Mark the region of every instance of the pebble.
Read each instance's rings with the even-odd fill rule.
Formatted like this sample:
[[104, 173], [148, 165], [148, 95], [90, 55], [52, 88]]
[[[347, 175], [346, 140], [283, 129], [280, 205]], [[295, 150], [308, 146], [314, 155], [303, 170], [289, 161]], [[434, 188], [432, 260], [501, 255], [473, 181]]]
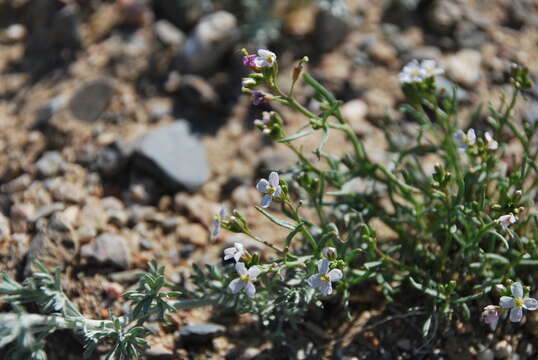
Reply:
[[31, 185], [32, 181], [32, 179], [29, 174], [23, 174], [5, 184], [3, 184], [0, 188], [1, 192], [8, 193], [14, 193], [22, 191], [26, 189]]
[[191, 223], [189, 224], [185, 224], [179, 227], [177, 231], [178, 241], [185, 242], [201, 247], [207, 246], [209, 234], [206, 228], [199, 224], [195, 223]]
[[158, 39], [166, 45], [173, 47], [178, 47], [184, 42], [185, 38], [185, 34], [173, 24], [168, 21], [163, 19], [158, 21], [154, 25], [154, 30], [156, 35]]
[[344, 42], [347, 35], [350, 31], [350, 25], [344, 17], [333, 14], [328, 10], [321, 10], [316, 17], [316, 34], [315, 38], [317, 41], [318, 48], [323, 52], [327, 52], [335, 48], [339, 45]]
[[89, 244], [84, 245], [81, 249], [81, 256], [95, 262], [99, 265], [109, 265], [124, 270], [129, 268], [131, 263], [131, 254], [126, 240], [121, 236], [109, 233], [103, 233], [97, 237], [95, 241]]
[[239, 31], [236, 17], [230, 13], [222, 10], [203, 16], [200, 20], [195, 28], [189, 35], [182, 48], [181, 57], [188, 72], [200, 72], [211, 71], [220, 60], [225, 53], [230, 50], [239, 38]]
[[5, 31], [5, 35], [8, 41], [16, 42], [21, 41], [25, 38], [27, 34], [27, 30], [25, 26], [21, 24], [11, 24]]
[[485, 349], [485, 350], [478, 353], [477, 356], [477, 360], [494, 360], [495, 356], [494, 352], [490, 349]]
[[1, 212], [0, 213], [0, 241], [7, 241], [9, 238], [11, 234], [10, 225], [9, 219]]
[[152, 175], [155, 180], [160, 182], [171, 190], [178, 190], [185, 189], [189, 191], [194, 191], [201, 187], [208, 179], [210, 171], [203, 144], [190, 132], [186, 121], [182, 120], [155, 129], [141, 139], [136, 146], [134, 156], [132, 160], [134, 166]]
[[60, 95], [55, 97], [50, 100], [44, 105], [37, 110], [36, 115], [36, 125], [37, 127], [41, 126], [52, 118], [52, 116], [66, 106], [67, 102], [67, 97], [63, 95]]
[[463, 49], [446, 59], [446, 69], [449, 76], [455, 81], [467, 87], [471, 87], [477, 83], [481, 76], [481, 68], [482, 58], [479, 51], [472, 49]]
[[502, 359], [509, 359], [511, 356], [513, 352], [513, 348], [511, 344], [509, 344], [506, 340], [502, 340], [495, 344], [495, 358]]
[[56, 151], [46, 151], [41, 157], [35, 164], [38, 174], [43, 177], [50, 177], [58, 175], [61, 172], [64, 165], [64, 160], [60, 152]]
[[218, 324], [210, 323], [203, 323], [190, 325], [185, 326], [180, 329], [180, 338], [183, 344], [199, 344], [210, 343], [213, 338], [220, 335], [224, 333], [226, 329], [224, 326]]
[[99, 117], [107, 107], [111, 100], [114, 93], [114, 88], [105, 80], [96, 80], [91, 82], [90, 82], [83, 85], [79, 88], [69, 103], [69, 108], [75, 117], [80, 120], [88, 122], [92, 122], [98, 119]]
[[450, 1], [436, 0], [431, 5], [427, 14], [427, 21], [429, 26], [435, 31], [441, 34], [448, 35], [454, 30], [456, 24], [461, 21], [462, 15], [463, 17], [462, 11], [458, 4]]

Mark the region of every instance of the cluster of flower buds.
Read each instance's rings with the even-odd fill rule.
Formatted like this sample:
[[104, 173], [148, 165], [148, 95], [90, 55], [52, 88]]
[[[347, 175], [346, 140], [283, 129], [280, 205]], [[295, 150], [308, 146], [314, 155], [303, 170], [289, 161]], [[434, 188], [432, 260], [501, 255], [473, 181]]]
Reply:
[[469, 149], [473, 149], [479, 151], [494, 151], [498, 149], [498, 143], [487, 130], [484, 134], [484, 138], [477, 138], [475, 130], [471, 128], [466, 133], [461, 129], [456, 132], [453, 137], [456, 144], [460, 152], [464, 152]]
[[529, 78], [529, 72], [528, 68], [515, 63], [511, 65], [511, 69], [510, 80], [514, 87], [518, 89], [527, 89], [532, 87], [533, 85], [532, 81]]
[[284, 138], [285, 136], [284, 124], [283, 120], [279, 114], [273, 111], [269, 112], [262, 112], [262, 119], [258, 119], [254, 120], [254, 125], [259, 129], [266, 135], [270, 136], [272, 139], [277, 141]]

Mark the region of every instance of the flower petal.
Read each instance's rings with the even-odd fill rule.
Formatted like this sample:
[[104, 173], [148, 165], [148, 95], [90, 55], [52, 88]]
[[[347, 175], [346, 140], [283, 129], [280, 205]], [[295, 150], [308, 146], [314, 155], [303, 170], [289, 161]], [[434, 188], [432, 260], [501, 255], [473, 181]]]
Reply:
[[234, 255], [233, 257], [236, 262], [240, 262], [240, 260], [244, 253], [243, 251], [237, 251]]
[[231, 290], [233, 294], [236, 294], [242, 290], [245, 285], [245, 283], [238, 278], [237, 278], [233, 280], [232, 280], [229, 285], [229, 289]]
[[261, 269], [257, 266], [253, 266], [248, 269], [248, 274], [250, 279], [256, 279], [261, 272]]
[[212, 231], [211, 236], [214, 238], [218, 237], [219, 233], [220, 235], [220, 231], [221, 225], [220, 220], [217, 220], [217, 219], [212, 222]]
[[511, 297], [506, 296], [502, 296], [500, 299], [499, 305], [503, 308], [508, 309], [508, 308], [512, 308], [515, 306], [515, 302], [513, 298]]
[[469, 144], [470, 145], [474, 145], [476, 142], [476, 135], [474, 129], [470, 128], [472, 129], [469, 129], [466, 136], [467, 136], [467, 140]]
[[533, 298], [525, 298], [524, 301], [524, 308], [531, 311], [538, 309], [538, 300], [537, 300]]
[[331, 295], [332, 291], [332, 287], [331, 282], [327, 281], [321, 281], [321, 284], [319, 288], [321, 293], [325, 296]]
[[521, 307], [515, 307], [511, 309], [510, 314], [510, 320], [513, 322], [520, 322], [522, 319], [523, 315], [523, 311]]
[[244, 263], [242, 262], [237, 262], [235, 266], [235, 268], [238, 274], [242, 276], [248, 274], [248, 272], [246, 268]]
[[267, 193], [267, 187], [269, 184], [269, 182], [265, 179], [260, 179], [256, 186], [256, 189], [261, 192], [263, 193]]
[[272, 196], [268, 194], [264, 195], [261, 201], [261, 206], [262, 208], [266, 208], [269, 207], [272, 201]]
[[256, 291], [255, 287], [252, 282], [247, 282], [245, 288], [246, 288], [246, 292], [249, 297], [253, 297], [255, 295]]
[[317, 288], [321, 286], [320, 274], [314, 274], [308, 278], [307, 282], [311, 288]]
[[524, 292], [523, 293], [523, 288], [520, 282], [516, 282], [511, 285], [511, 291], [514, 298], [523, 298]]
[[342, 279], [343, 275], [342, 271], [338, 269], [331, 269], [333, 270], [329, 271], [327, 275], [328, 275], [332, 283], [338, 281]]
[[273, 197], [277, 197], [280, 196], [282, 190], [280, 185], [276, 186], [275, 192], [273, 193]]
[[320, 275], [326, 274], [329, 268], [330, 263], [329, 262], [329, 261], [325, 259], [321, 259], [318, 263], [318, 270]]
[[279, 177], [278, 173], [274, 171], [269, 174], [269, 182], [272, 186], [276, 188], [279, 184]]
[[236, 252], [236, 249], [233, 247], [232, 247], [224, 250], [224, 259], [225, 261], [231, 258], [233, 258]]

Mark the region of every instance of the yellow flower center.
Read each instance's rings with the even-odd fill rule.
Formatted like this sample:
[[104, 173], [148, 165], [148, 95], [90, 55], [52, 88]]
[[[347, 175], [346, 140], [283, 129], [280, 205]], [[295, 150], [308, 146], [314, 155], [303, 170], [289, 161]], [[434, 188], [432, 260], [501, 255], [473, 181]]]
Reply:
[[250, 279], [248, 274], [244, 274], [246, 275], [241, 275], [240, 278], [241, 281], [244, 282], [249, 282], [250, 280]]
[[521, 298], [515, 298], [514, 300], [515, 302], [515, 306], [518, 307], [523, 307], [524, 303], [523, 299]]
[[267, 188], [267, 192], [269, 195], [273, 195], [276, 191], [276, 188], [272, 185], [268, 185]]
[[323, 274], [325, 275], [321, 275], [320, 278], [321, 281], [329, 282], [331, 281], [329, 276], [327, 275], [329, 274]]

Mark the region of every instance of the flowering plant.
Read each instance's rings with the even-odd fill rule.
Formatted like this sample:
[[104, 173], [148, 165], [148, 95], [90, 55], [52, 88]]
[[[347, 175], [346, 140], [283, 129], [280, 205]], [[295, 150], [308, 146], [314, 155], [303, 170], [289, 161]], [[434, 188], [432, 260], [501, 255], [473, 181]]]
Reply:
[[[264, 195], [260, 205], [252, 204], [270, 223], [287, 231], [288, 235], [277, 244], [255, 235], [244, 215], [235, 210], [228, 213], [222, 210], [215, 218], [212, 236], [223, 236], [222, 229], [247, 236], [267, 247], [269, 256], [251, 252], [239, 241], [223, 252], [224, 266], [208, 265], [204, 271], [195, 266], [191, 281], [193, 286], [167, 291], [162, 269], [155, 264], [143, 275], [138, 291], [125, 294], [133, 303], [133, 312], [123, 318], [99, 321], [85, 319], [62, 294], [58, 277], [53, 279], [44, 269], [23, 285], [5, 277], [0, 286], [0, 295], [17, 309], [26, 302], [37, 302], [48, 315], [37, 318], [22, 311], [0, 322], [0, 346], [14, 343], [38, 357], [41, 336], [35, 339], [31, 348], [22, 346], [18, 339], [36, 326], [45, 334], [57, 328], [68, 328], [83, 332], [91, 350], [101, 341], [113, 342], [112, 353], [123, 358], [136, 357], [144, 346], [144, 321], [154, 313], [162, 319], [171, 311], [187, 306], [212, 305], [256, 314], [283, 346], [287, 346], [286, 328], [308, 323], [306, 314], [329, 303], [338, 304], [339, 309], [352, 311], [354, 293], [363, 286], [374, 286], [382, 293], [385, 302], [398, 304], [399, 311], [421, 320], [425, 344], [456, 321], [479, 320], [483, 304], [499, 299], [499, 306], [487, 305], [481, 318], [494, 329], [507, 311], [512, 322], [522, 321], [525, 310], [533, 311], [538, 307], [537, 301], [525, 293], [522, 283], [532, 283], [531, 270], [538, 266], [538, 215], [531, 211], [538, 182], [536, 124], [525, 123], [521, 128], [513, 120], [513, 109], [522, 91], [530, 86], [527, 69], [517, 66], [511, 70], [512, 96], [497, 109], [490, 107], [487, 122], [482, 121], [480, 108], [469, 121], [479, 130], [463, 128], [459, 121], [456, 96], [438, 88], [435, 77], [443, 72], [433, 61], [412, 62], [403, 69], [399, 79], [408, 102], [400, 107], [403, 115], [420, 125], [419, 131], [402, 144], [391, 138], [390, 133], [401, 132], [399, 121], [387, 119], [383, 126], [395, 157], [387, 167], [375, 161], [340, 110], [342, 103], [306, 71], [307, 57], [301, 59], [293, 71], [290, 88], [285, 91], [279, 86], [277, 54], [261, 49], [255, 55], [244, 51], [243, 65], [251, 72], [242, 82], [244, 92], [253, 96], [253, 104], [271, 100], [289, 107], [305, 116], [305, 123], [297, 133], [289, 134], [284, 117], [276, 111], [266, 112], [255, 124], [262, 134], [288, 147], [297, 157], [297, 164], [288, 170], [274, 169], [255, 188]], [[328, 138], [334, 132], [341, 132], [349, 142], [351, 153], [340, 157], [325, 151]], [[314, 91], [320, 110], [313, 110], [301, 104], [293, 94], [300, 79]], [[321, 134], [321, 144], [307, 152], [295, 145], [296, 141], [317, 132]], [[505, 160], [506, 141], [517, 141], [524, 153], [517, 159]], [[375, 191], [351, 190], [354, 182], [366, 180], [378, 185]], [[392, 238], [379, 237], [374, 224], [381, 222], [393, 232]], [[434, 154], [439, 160], [431, 172], [424, 166], [423, 157]], [[25, 327], [10, 327], [15, 318], [26, 319]], [[497, 293], [503, 283], [511, 284], [510, 293], [505, 289]], [[170, 303], [167, 298], [181, 295], [181, 301]]]

